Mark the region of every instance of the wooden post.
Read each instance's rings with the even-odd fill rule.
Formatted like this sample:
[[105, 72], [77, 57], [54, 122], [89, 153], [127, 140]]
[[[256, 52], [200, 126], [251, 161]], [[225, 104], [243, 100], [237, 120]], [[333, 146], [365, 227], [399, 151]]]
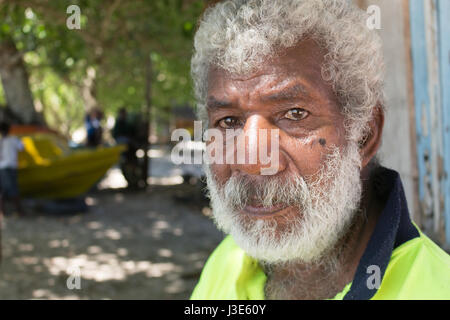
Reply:
[[414, 76], [412, 52], [411, 27], [409, 0], [403, 0], [402, 4], [403, 12], [403, 20], [405, 44], [406, 71], [407, 85], [407, 90], [409, 122], [410, 145], [412, 170], [414, 191], [413, 190], [414, 198], [414, 206], [415, 210], [412, 214], [413, 221], [420, 227], [423, 227], [422, 212], [419, 199], [419, 177], [417, 156], [417, 142], [416, 119], [415, 107], [414, 90]]
[[150, 141], [151, 119], [151, 94], [152, 74], [153, 70], [152, 69], [151, 55], [149, 54], [146, 60], [145, 79], [145, 101], [146, 103], [144, 115], [145, 127], [145, 132], [144, 155], [144, 161], [142, 171], [142, 179], [144, 183], [144, 187], [148, 185], [148, 180], [147, 182], [149, 176], [148, 172], [150, 168], [150, 159], [148, 155], [148, 151], [150, 150], [151, 145]]
[[440, 70], [441, 92], [441, 100], [443, 120], [443, 167], [441, 172], [443, 176], [444, 188], [441, 194], [442, 194], [444, 202], [444, 208], [443, 223], [446, 227], [443, 231], [445, 235], [447, 247], [450, 249], [450, 114], [449, 110], [450, 106], [450, 94], [449, 90], [450, 86], [450, 41], [449, 37], [450, 31], [450, 5], [449, 1], [439, 1], [437, 4], [437, 10], [439, 30]]
[[2, 262], [2, 240], [3, 218], [3, 213], [1, 209], [0, 212], [0, 266]]
[[3, 194], [0, 194], [0, 265], [2, 264], [3, 256], [3, 240], [3, 235], [4, 217], [4, 199]]

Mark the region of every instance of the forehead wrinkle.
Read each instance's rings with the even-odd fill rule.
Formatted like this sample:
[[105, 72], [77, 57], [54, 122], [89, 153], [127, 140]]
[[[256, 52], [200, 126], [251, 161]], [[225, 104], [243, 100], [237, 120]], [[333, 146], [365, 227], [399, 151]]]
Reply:
[[217, 99], [217, 98], [211, 95], [208, 97], [207, 104], [207, 108], [210, 109], [214, 109], [227, 108], [231, 107], [232, 103], [231, 101]]
[[[207, 108], [211, 110], [215, 107], [220, 108], [250, 106], [256, 103], [261, 102], [266, 103], [299, 99], [311, 101], [318, 99], [318, 93], [312, 84], [294, 71], [283, 63], [281, 65], [265, 64], [261, 69], [254, 73], [247, 76], [232, 74], [218, 68], [210, 70], [210, 75], [215, 80], [210, 82], [213, 86], [209, 88], [210, 94], [207, 99]], [[213, 101], [211, 97], [215, 98]]]
[[269, 101], [286, 100], [302, 97], [311, 98], [311, 96], [308, 92], [308, 89], [302, 84], [297, 81], [291, 81], [286, 84], [278, 86], [270, 92], [262, 96], [261, 95], [261, 100], [265, 101]]

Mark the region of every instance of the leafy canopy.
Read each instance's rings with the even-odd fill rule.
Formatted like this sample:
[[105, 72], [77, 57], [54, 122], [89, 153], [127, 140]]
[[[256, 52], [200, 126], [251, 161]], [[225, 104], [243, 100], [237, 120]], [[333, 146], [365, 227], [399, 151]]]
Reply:
[[[150, 57], [152, 64], [152, 106], [156, 114], [162, 117], [169, 117], [170, 107], [176, 104], [193, 103], [191, 83], [189, 79], [189, 63], [192, 50], [192, 40], [196, 22], [204, 7], [206, 1], [196, 0], [101, 1], [97, 0], [82, 0], [44, 1], [34, 0], [0, 1], [0, 40], [8, 38], [12, 39], [24, 56], [30, 76], [30, 84], [38, 108], [42, 109], [49, 125], [69, 134], [81, 126], [84, 114], [84, 103], [81, 93], [89, 70], [95, 70], [95, 96], [99, 106], [108, 114], [115, 115], [119, 108], [125, 106], [131, 110], [140, 111], [145, 103], [146, 60]], [[65, 10], [72, 4], [78, 5], [81, 11], [81, 30], [69, 30], [66, 25], [66, 20], [70, 15]], [[0, 103], [5, 103], [0, 89]]]

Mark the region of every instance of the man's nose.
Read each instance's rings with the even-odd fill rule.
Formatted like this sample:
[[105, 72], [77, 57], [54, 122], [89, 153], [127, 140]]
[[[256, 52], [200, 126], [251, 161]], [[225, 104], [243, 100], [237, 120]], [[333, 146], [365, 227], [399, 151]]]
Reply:
[[253, 115], [247, 119], [242, 130], [235, 140], [234, 149], [234, 160], [230, 167], [231, 171], [240, 171], [249, 175], [273, 175], [284, 170], [286, 166], [284, 157], [280, 154], [279, 145], [279, 129], [264, 117], [257, 115]]

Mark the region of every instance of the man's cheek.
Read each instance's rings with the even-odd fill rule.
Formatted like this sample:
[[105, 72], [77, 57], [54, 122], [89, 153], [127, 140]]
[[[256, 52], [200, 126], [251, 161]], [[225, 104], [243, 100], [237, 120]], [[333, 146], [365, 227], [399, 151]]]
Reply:
[[217, 183], [221, 185], [224, 185], [231, 176], [231, 171], [229, 165], [223, 164], [211, 164], [210, 167], [211, 172], [213, 175]]

